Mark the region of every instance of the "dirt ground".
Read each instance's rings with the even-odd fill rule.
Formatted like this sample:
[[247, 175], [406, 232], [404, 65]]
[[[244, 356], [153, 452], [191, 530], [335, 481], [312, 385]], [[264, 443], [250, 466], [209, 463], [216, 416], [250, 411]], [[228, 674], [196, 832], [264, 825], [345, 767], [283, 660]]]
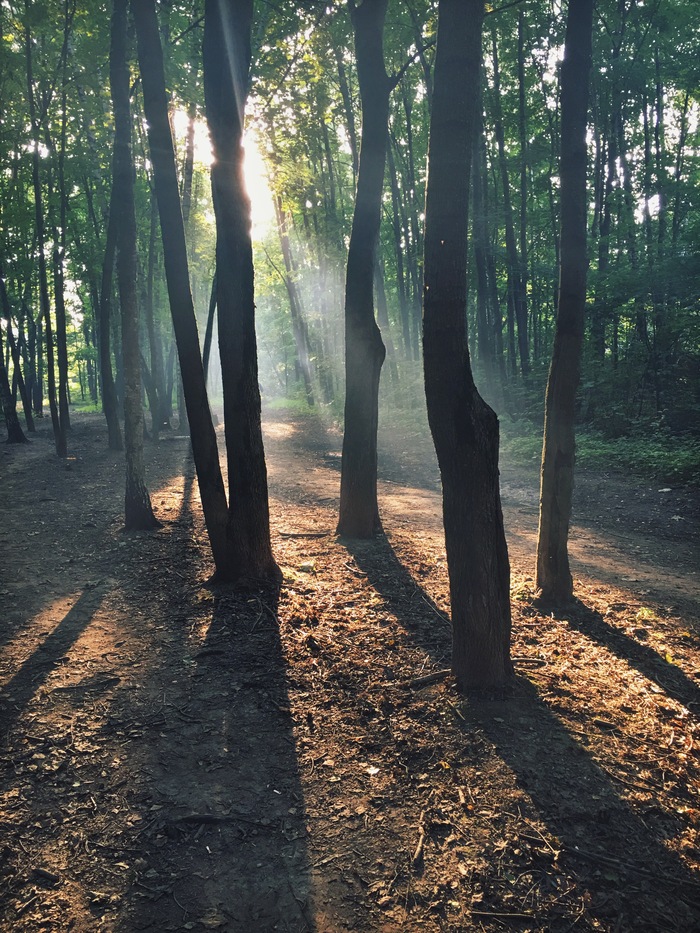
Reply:
[[382, 421], [381, 506], [386, 535], [365, 544], [335, 538], [340, 438], [317, 421], [268, 411], [265, 422], [274, 546], [285, 576], [281, 591], [238, 592], [206, 585], [211, 572], [188, 442], [175, 436], [147, 446], [149, 487], [162, 530], [128, 535], [122, 531], [122, 458], [107, 451], [101, 417], [75, 415], [68, 463], [55, 460], [46, 418], [31, 446], [0, 447], [0, 928], [15, 931], [329, 931], [700, 931], [700, 550], [698, 489], [674, 488], [613, 474], [582, 474], [578, 479], [572, 552], [579, 601], [560, 614], [544, 613], [534, 601], [531, 576], [537, 516], [537, 472], [503, 467], [503, 500], [512, 564], [514, 685], [503, 694], [459, 697], [450, 678], [428, 676], [449, 666], [450, 633], [437, 475], [429, 441], [421, 429], [402, 435], [388, 418]]

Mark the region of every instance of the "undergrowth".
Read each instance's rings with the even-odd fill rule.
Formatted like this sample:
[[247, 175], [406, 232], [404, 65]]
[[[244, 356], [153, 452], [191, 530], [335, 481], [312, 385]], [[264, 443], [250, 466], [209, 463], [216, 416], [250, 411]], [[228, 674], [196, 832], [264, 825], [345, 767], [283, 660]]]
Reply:
[[[591, 469], [626, 471], [667, 482], [700, 484], [700, 439], [690, 435], [672, 435], [660, 432], [635, 433], [625, 437], [609, 438], [594, 430], [578, 428], [576, 438], [576, 457], [578, 466]], [[501, 449], [504, 459], [523, 464], [539, 462], [541, 456], [542, 438], [530, 421], [508, 421], [504, 419], [501, 423]]]

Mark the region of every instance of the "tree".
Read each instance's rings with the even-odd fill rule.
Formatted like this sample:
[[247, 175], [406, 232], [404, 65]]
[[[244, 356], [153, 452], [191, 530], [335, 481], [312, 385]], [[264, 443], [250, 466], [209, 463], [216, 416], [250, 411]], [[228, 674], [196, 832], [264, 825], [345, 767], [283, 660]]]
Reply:
[[574, 477], [575, 445], [575, 402], [580, 376], [585, 314], [587, 260], [587, 195], [586, 191], [588, 90], [592, 43], [593, 0], [569, 0], [569, 4], [561, 83], [561, 155], [560, 170], [561, 218], [559, 300], [553, 353], [546, 394], [537, 555], [536, 585], [545, 601], [558, 602], [570, 598], [573, 593], [573, 582], [569, 566], [567, 545]]
[[[25, 25], [25, 45], [29, 114], [32, 136], [32, 174], [35, 208], [35, 216], [38, 256], [40, 292], [40, 300], [46, 343], [46, 353], [49, 402], [56, 452], [59, 457], [63, 458], [67, 457], [67, 445], [65, 427], [61, 422], [57, 399], [53, 331], [45, 248], [46, 236], [39, 150], [40, 120], [37, 114], [33, 72], [32, 38], [29, 25]], [[25, 12], [28, 11], [28, 4], [25, 0]]]
[[346, 383], [344, 435], [342, 451], [340, 505], [337, 533], [354, 538], [370, 538], [381, 528], [377, 499], [377, 445], [379, 380], [386, 350], [374, 314], [374, 287], [375, 259], [381, 219], [381, 202], [388, 131], [389, 98], [393, 84], [385, 69], [383, 47], [383, 30], [388, 0], [367, 0], [358, 6], [351, 0], [350, 9], [354, 28], [358, 78], [362, 103], [362, 134], [355, 205], [348, 254], [345, 299], [345, 337]]
[[139, 346], [139, 320], [136, 284], [137, 275], [136, 246], [137, 233], [134, 200], [134, 168], [131, 144], [131, 120], [129, 98], [129, 80], [127, 50], [127, 22], [128, 0], [113, 0], [112, 41], [110, 52], [110, 81], [114, 108], [115, 128], [113, 173], [115, 186], [118, 196], [113, 204], [117, 211], [117, 270], [121, 311], [124, 380], [124, 424], [126, 479], [125, 504], [125, 526], [127, 530], [149, 529], [160, 525], [153, 513], [144, 475], [143, 440], [143, 416], [141, 398], [141, 366]]
[[249, 80], [253, 0], [205, 0], [204, 77], [207, 116], [214, 158], [211, 175], [216, 224], [216, 278], [219, 340], [221, 358], [229, 489], [228, 560], [225, 578], [232, 581], [255, 580], [277, 581], [282, 577], [273, 557], [270, 540], [267, 476], [262, 438], [255, 324], [254, 277], [251, 236], [250, 202], [245, 185], [242, 141]]
[[137, 31], [139, 63], [143, 84], [144, 102], [162, 238], [165, 269], [193, 451], [204, 515], [217, 573], [224, 578], [228, 570], [228, 550], [226, 538], [227, 502], [219, 461], [217, 441], [208, 400], [190, 283], [183, 214], [181, 210], [174, 150], [168, 114], [168, 103], [155, 3], [151, 0], [132, 0], [132, 9]]
[[449, 573], [453, 632], [452, 668], [460, 689], [502, 684], [511, 676], [510, 641], [509, 564], [501, 510], [498, 474], [499, 431], [496, 415], [478, 393], [472, 375], [466, 330], [467, 274], [467, 232], [470, 168], [473, 150], [481, 55], [481, 30], [484, 13], [484, 0], [440, 0], [430, 134], [425, 228], [424, 341], [424, 369], [428, 415], [442, 478], [445, 539]]

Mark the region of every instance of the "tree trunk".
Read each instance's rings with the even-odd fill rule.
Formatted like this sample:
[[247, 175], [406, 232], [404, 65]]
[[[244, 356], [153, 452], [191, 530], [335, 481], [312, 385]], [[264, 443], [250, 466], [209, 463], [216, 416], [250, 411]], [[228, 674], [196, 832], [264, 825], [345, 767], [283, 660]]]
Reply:
[[127, 530], [149, 529], [159, 525], [153, 513], [145, 479], [143, 451], [143, 414], [141, 396], [141, 363], [139, 347], [139, 321], [136, 283], [137, 277], [137, 235], [134, 200], [134, 167], [132, 157], [129, 93], [129, 74], [127, 58], [127, 18], [128, 0], [114, 0], [110, 57], [110, 82], [113, 102], [115, 127], [113, 173], [113, 206], [116, 210], [117, 238], [117, 271], [121, 311], [124, 384], [124, 423], [126, 475], [125, 508], [125, 526]]
[[579, 384], [584, 327], [587, 265], [586, 233], [587, 217], [586, 169], [587, 165], [586, 135], [588, 106], [588, 84], [591, 61], [593, 0], [570, 0], [561, 81], [561, 154], [560, 177], [561, 211], [561, 258], [557, 317], [552, 361], [546, 394], [536, 578], [536, 584], [545, 600], [552, 602], [564, 601], [573, 595], [573, 586], [567, 548], [574, 475], [575, 445], [574, 424], [576, 392]]
[[0, 316], [4, 316], [7, 321], [7, 334], [9, 347], [13, 364], [13, 382], [16, 378], [23, 406], [27, 429], [30, 433], [34, 433], [35, 429], [31, 406], [31, 399], [29, 390], [25, 383], [22, 372], [19, 346], [15, 341], [12, 326], [12, 312], [6, 286], [3, 266], [0, 259]]
[[[14, 398], [10, 386], [5, 360], [2, 337], [2, 330], [0, 327], [0, 399], [7, 431], [7, 443], [27, 443], [28, 441], [21, 427], [17, 413]], [[4, 291], [4, 282], [0, 281]]]
[[484, 0], [439, 0], [438, 35], [430, 132], [426, 208], [424, 314], [424, 364], [428, 415], [442, 477], [445, 538], [450, 584], [453, 633], [452, 668], [460, 689], [503, 684], [512, 674], [510, 639], [509, 565], [500, 500], [498, 473], [498, 422], [495, 414], [478, 394], [471, 372], [466, 327], [467, 278], [467, 230], [470, 166], [473, 150], [481, 59], [481, 29], [484, 13]]
[[345, 352], [346, 374], [345, 418], [341, 468], [340, 506], [337, 533], [353, 538], [371, 538], [381, 527], [377, 499], [377, 444], [379, 379], [385, 356], [385, 348], [374, 315], [374, 279], [375, 259], [380, 226], [391, 82], [385, 70], [383, 51], [383, 30], [388, 0], [367, 0], [360, 6], [350, 3], [355, 39], [358, 78], [362, 105], [362, 135], [355, 206], [348, 255], [345, 296]]
[[[47, 376], [49, 401], [56, 452], [59, 457], [63, 458], [67, 457], [67, 443], [60, 419], [57, 401], [54, 348], [45, 249], [45, 226], [42, 189], [40, 173], [39, 138], [39, 125], [36, 114], [32, 59], [32, 40], [28, 27], [25, 32], [25, 44], [30, 123], [33, 137], [32, 154], [32, 171], [35, 206], [41, 312], [43, 319], [46, 351]], [[40, 341], [37, 339], [37, 352], [41, 354]], [[39, 337], [39, 328], [37, 328], [37, 338]]]
[[160, 218], [166, 279], [182, 377], [193, 452], [203, 510], [217, 573], [226, 577], [229, 563], [226, 529], [228, 507], [219, 461], [217, 441], [207, 395], [194, 307], [190, 285], [184, 221], [180, 206], [175, 154], [168, 115], [168, 101], [164, 78], [163, 59], [154, 0], [132, 0], [132, 8], [137, 30], [139, 59], [156, 196]]
[[228, 527], [229, 562], [226, 577], [232, 581], [259, 580], [277, 581], [282, 577], [273, 557], [270, 540], [267, 476], [262, 437], [255, 326], [254, 275], [251, 235], [250, 201], [245, 187], [242, 141], [250, 65], [253, 0], [205, 0], [204, 75], [207, 116], [214, 157], [211, 173], [217, 233], [216, 268], [219, 347], [221, 358], [229, 485], [229, 508]]
[[[496, 34], [494, 29], [492, 45], [494, 80], [493, 106], [494, 110], [494, 129], [498, 150], [498, 157], [503, 193], [505, 236], [508, 259], [509, 331], [512, 343], [513, 319], [517, 327], [518, 352], [522, 375], [526, 378], [529, 372], [529, 355], [527, 325], [527, 295], [521, 273], [521, 258], [518, 254], [516, 240], [502, 115], [500, 79], [497, 49]], [[514, 358], [510, 360], [511, 371], [515, 372], [516, 362]], [[509, 348], [513, 357], [512, 346]]]
[[115, 154], [113, 158], [113, 174], [108, 223], [102, 269], [99, 305], [98, 331], [99, 356], [102, 396], [102, 406], [107, 425], [109, 449], [117, 451], [123, 450], [122, 434], [119, 419], [119, 403], [112, 369], [111, 346], [111, 311], [114, 267], [116, 255], [118, 224], [117, 219], [119, 197], [118, 182], [114, 168]]

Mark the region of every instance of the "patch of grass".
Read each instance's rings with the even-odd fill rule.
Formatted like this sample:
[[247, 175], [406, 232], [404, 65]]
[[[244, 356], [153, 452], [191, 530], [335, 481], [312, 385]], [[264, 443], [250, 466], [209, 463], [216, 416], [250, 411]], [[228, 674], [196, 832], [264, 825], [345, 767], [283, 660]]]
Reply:
[[[598, 432], [590, 430], [578, 429], [576, 437], [577, 465], [588, 469], [624, 471], [655, 478], [663, 482], [700, 484], [700, 439], [688, 435], [672, 436], [650, 427], [645, 433], [639, 432], [626, 437], [609, 438]], [[509, 421], [503, 420], [501, 427], [501, 447], [503, 459], [522, 465], [528, 465], [540, 461], [543, 438], [534, 425], [526, 420]]]

